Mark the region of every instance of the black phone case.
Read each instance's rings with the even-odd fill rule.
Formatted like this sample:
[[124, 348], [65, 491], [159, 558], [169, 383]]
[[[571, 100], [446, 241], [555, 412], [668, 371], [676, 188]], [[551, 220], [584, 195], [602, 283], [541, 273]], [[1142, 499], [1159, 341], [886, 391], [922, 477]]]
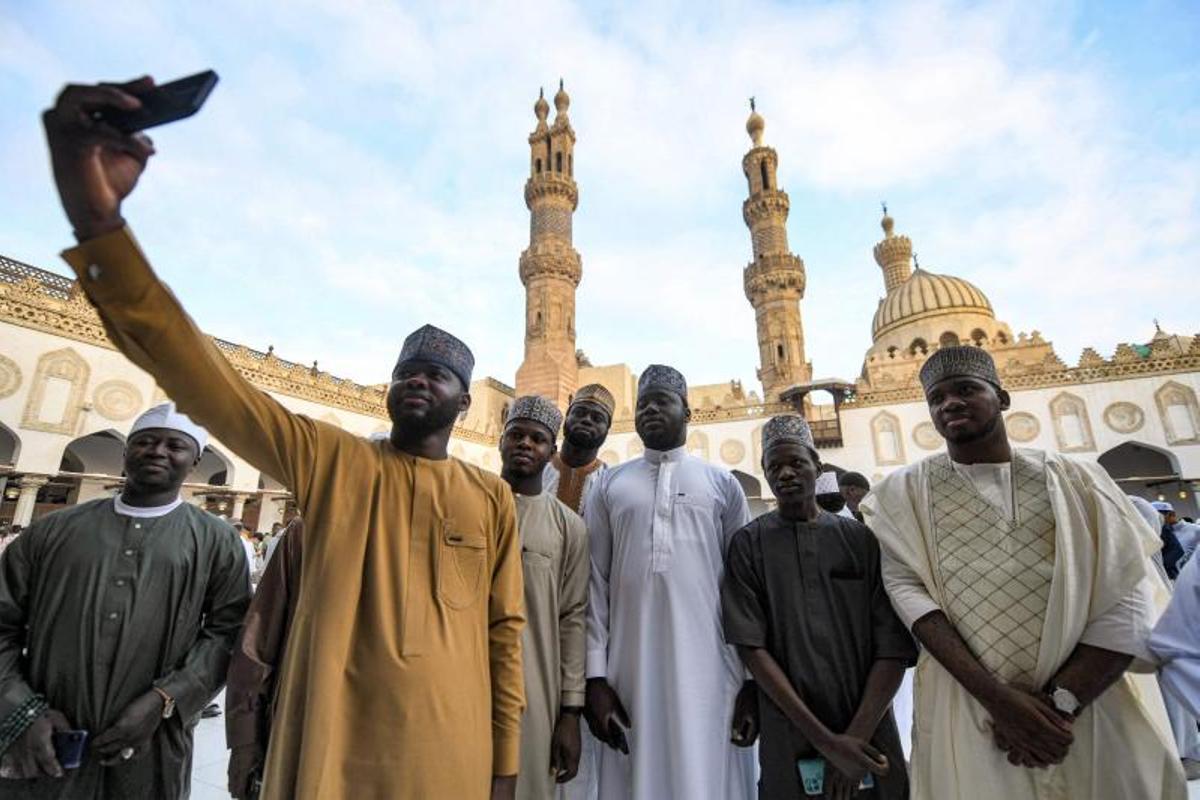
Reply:
[[218, 81], [218, 76], [212, 69], [153, 88], [136, 96], [142, 101], [142, 108], [130, 111], [115, 109], [108, 109], [97, 114], [97, 119], [106, 123], [127, 134], [176, 121], [193, 115], [201, 108]]
[[70, 730], [66, 731], [55, 731], [52, 735], [52, 741], [58, 762], [65, 769], [75, 769], [81, 766], [85, 748], [88, 737], [88, 732], [83, 730]]

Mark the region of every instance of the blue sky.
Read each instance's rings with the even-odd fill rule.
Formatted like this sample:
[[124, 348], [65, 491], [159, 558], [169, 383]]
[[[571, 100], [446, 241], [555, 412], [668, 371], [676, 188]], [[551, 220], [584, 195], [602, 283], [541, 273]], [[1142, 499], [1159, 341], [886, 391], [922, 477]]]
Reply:
[[53, 192], [38, 116], [64, 82], [152, 75], [162, 80], [212, 67], [223, 79], [200, 116], [153, 131], [159, 151], [125, 213], [155, 264], [203, 327], [213, 334], [369, 383], [385, 380], [404, 334], [428, 320], [459, 333], [477, 352], [478, 371], [511, 383], [522, 354], [523, 294], [516, 265], [529, 233], [522, 195], [536, 92], [563, 77], [571, 94], [580, 200], [574, 239], [585, 266], [576, 312], [579, 343], [595, 364], [673, 362], [696, 384], [738, 378], [757, 389], [753, 314], [740, 285], [751, 244], [741, 218], [747, 96], [756, 95], [791, 203], [790, 246], [807, 263], [808, 291], [802, 306], [809, 357], [818, 376], [857, 376], [884, 281], [871, 256], [883, 199], [927, 268], [975, 281], [1014, 330], [1040, 330], [1071, 364], [1085, 345], [1109, 355], [1118, 342], [1148, 339], [1155, 316], [1172, 332], [1200, 332], [1196, 278], [1200, 239], [1200, 5], [1193, 2], [1083, 4], [1054, 2], [712, 3], [395, 3], [337, 0], [265, 3], [0, 2], [0, 253], [53, 270], [70, 234]]

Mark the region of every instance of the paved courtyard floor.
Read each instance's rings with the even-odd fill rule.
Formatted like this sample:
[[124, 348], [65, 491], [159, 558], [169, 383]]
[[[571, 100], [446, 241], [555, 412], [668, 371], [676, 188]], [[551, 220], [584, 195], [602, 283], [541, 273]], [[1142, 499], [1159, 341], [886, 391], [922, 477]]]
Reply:
[[[225, 746], [224, 731], [224, 716], [211, 719], [201, 719], [195, 732], [195, 748], [192, 784], [192, 800], [230, 800], [226, 789], [226, 772], [228, 753]], [[1194, 781], [1189, 784], [1189, 800], [1200, 800], [1200, 781]], [[223, 696], [217, 699], [224, 707]]]

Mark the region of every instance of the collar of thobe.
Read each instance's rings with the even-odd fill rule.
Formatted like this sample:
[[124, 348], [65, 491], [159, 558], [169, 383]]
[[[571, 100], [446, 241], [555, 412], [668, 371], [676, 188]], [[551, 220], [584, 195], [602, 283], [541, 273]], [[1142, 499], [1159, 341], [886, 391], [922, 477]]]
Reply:
[[646, 449], [644, 452], [644, 458], [649, 462], [653, 464], [659, 464], [667, 462], [680, 462], [686, 453], [686, 445], [683, 445], [669, 450], [662, 450]]
[[655, 485], [654, 504], [651, 527], [652, 561], [652, 571], [658, 573], [666, 572], [670, 567], [673, 551], [674, 527], [674, 504], [677, 480], [676, 470], [686, 451], [684, 446], [664, 451], [647, 449], [644, 455], [646, 460], [653, 468]]
[[181, 496], [177, 496], [175, 500], [165, 505], [160, 506], [140, 507], [128, 505], [122, 501], [121, 496], [117, 495], [114, 499], [114, 510], [121, 515], [142, 518], [151, 518], [163, 516], [173, 511], [181, 505], [183, 501]]

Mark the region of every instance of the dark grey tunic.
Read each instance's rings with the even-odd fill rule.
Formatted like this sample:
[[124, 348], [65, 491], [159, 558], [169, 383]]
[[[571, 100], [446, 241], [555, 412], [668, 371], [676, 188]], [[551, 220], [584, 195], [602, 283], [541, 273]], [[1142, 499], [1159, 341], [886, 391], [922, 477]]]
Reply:
[[129, 798], [165, 800], [189, 796], [193, 729], [201, 709], [220, 689], [250, 596], [248, 569], [242, 547], [230, 525], [187, 503], [156, 519], [117, 515], [112, 499], [99, 499], [51, 514], [35, 523], [4, 551], [0, 564], [0, 721], [38, 692], [75, 727], [88, 730], [93, 739], [109, 727], [131, 701], [158, 684], [177, 701], [177, 713], [158, 727], [149, 750], [118, 766], [103, 769], [89, 754], [81, 769], [69, 771], [65, 779], [0, 780], [0, 798]]
[[[823, 512], [812, 523], [786, 521], [775, 511], [758, 518], [733, 535], [721, 592], [725, 637], [730, 644], [765, 648], [776, 660], [811, 711], [831, 730], [842, 734], [853, 719], [875, 660], [894, 659], [911, 666], [917, 655], [915, 643], [893, 610], [881, 581], [878, 544], [870, 530], [855, 520]], [[774, 703], [760, 691], [761, 738], [759, 748], [761, 771], [759, 798], [803, 798], [796, 760], [821, 757]], [[908, 784], [904, 758], [894, 718], [889, 709], [871, 742], [888, 757], [891, 769], [875, 792], [862, 792], [863, 797], [907, 798]]]

